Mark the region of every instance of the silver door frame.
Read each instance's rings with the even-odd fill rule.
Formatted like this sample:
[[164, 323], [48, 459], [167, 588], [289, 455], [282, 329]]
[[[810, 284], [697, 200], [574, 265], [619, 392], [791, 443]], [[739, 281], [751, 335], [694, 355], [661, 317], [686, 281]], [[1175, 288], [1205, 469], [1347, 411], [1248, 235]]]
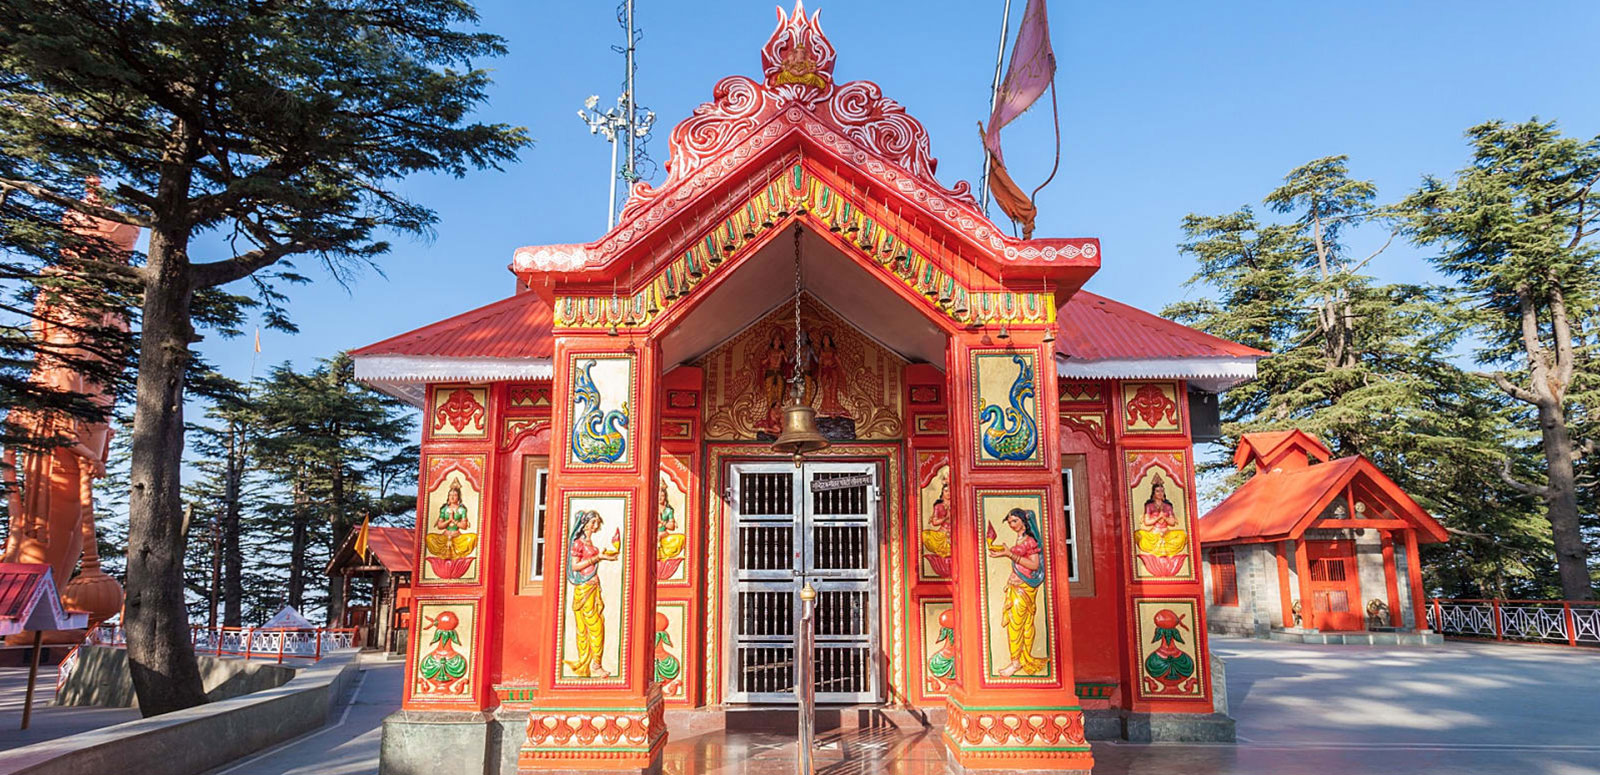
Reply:
[[[740, 644], [794, 644], [794, 637], [740, 636], [737, 625], [741, 616], [739, 590], [760, 591], [793, 590], [792, 633], [800, 627], [799, 590], [808, 578], [821, 594], [827, 590], [867, 590], [866, 637], [817, 636], [818, 649], [831, 644], [862, 643], [867, 647], [867, 691], [854, 693], [832, 692], [817, 687], [818, 703], [878, 703], [883, 699], [881, 595], [878, 571], [880, 556], [878, 539], [882, 510], [881, 468], [877, 462], [806, 462], [798, 471], [791, 461], [776, 462], [729, 462], [725, 498], [728, 517], [723, 538], [727, 575], [723, 582], [725, 599], [723, 624], [725, 633], [724, 670], [725, 701], [729, 703], [789, 704], [798, 701], [792, 687], [779, 692], [745, 692], [739, 690]], [[742, 475], [746, 473], [786, 473], [793, 476], [791, 516], [797, 550], [793, 552], [792, 566], [787, 577], [770, 571], [741, 574], [739, 558], [742, 493]], [[857, 571], [816, 570], [816, 547], [810, 529], [816, 523], [860, 524], [865, 516], [868, 569]], [[873, 482], [866, 487], [866, 513], [862, 515], [813, 515], [811, 484], [819, 473], [869, 474]], [[748, 521], [774, 523], [773, 515], [759, 515]]]

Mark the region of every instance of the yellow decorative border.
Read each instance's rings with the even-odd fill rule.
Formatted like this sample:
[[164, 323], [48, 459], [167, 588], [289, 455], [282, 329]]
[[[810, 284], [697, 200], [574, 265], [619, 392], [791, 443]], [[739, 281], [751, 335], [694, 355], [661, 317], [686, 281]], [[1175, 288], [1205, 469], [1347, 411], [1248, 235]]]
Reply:
[[893, 228], [864, 213], [859, 204], [838, 193], [834, 187], [795, 161], [786, 172], [750, 196], [728, 216], [690, 242], [673, 261], [650, 277], [642, 287], [621, 298], [611, 295], [565, 295], [555, 298], [553, 317], [555, 329], [644, 328], [693, 294], [693, 290], [764, 232], [786, 229], [792, 220], [809, 216], [899, 280], [902, 285], [925, 297], [949, 319], [962, 323], [1049, 324], [1057, 320], [1054, 292], [974, 291], [913, 247], [902, 232], [911, 231], [925, 244], [931, 240], [902, 221]]

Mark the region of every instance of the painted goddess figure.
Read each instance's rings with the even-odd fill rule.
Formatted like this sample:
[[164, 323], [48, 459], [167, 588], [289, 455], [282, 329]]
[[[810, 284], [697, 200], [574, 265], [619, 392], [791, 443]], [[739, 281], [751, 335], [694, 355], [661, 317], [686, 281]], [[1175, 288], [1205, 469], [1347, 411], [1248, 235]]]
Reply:
[[[1141, 555], [1148, 555], [1158, 558], [1174, 558], [1184, 554], [1188, 545], [1187, 531], [1182, 530], [1173, 505], [1167, 497], [1164, 482], [1159, 473], [1154, 476], [1150, 497], [1145, 501], [1140, 529], [1136, 529], [1134, 535]], [[1181, 567], [1169, 568], [1168, 563], [1158, 562], [1153, 563], [1147, 560], [1145, 564], [1158, 575], [1174, 575]]]
[[950, 574], [951, 540], [952, 527], [948, 505], [949, 489], [949, 477], [947, 473], [939, 477], [939, 490], [931, 509], [929, 521], [930, 528], [922, 530], [921, 539], [925, 558], [938, 576], [947, 578]]
[[1036, 634], [1035, 618], [1039, 588], [1045, 580], [1042, 539], [1035, 512], [1020, 508], [1013, 508], [1005, 516], [1004, 522], [1018, 537], [1009, 549], [996, 540], [993, 525], [988, 528], [989, 556], [1009, 559], [1012, 566], [1004, 591], [1004, 601], [1001, 614], [1007, 636], [1011, 662], [997, 672], [1006, 677], [1018, 674], [1031, 675], [1041, 673], [1048, 663], [1046, 659], [1035, 655], [1032, 650]]
[[466, 557], [472, 553], [478, 542], [477, 534], [469, 532], [471, 526], [468, 509], [463, 502], [460, 479], [452, 479], [447, 493], [446, 502], [440, 506], [433, 528], [436, 532], [429, 532], [424, 539], [429, 554], [447, 560], [454, 560]]
[[593, 537], [603, 526], [603, 517], [596, 510], [578, 510], [573, 516], [567, 572], [567, 580], [572, 585], [571, 604], [576, 624], [577, 659], [564, 661], [575, 676], [606, 679], [610, 674], [601, 666], [606, 635], [603, 616], [604, 604], [598, 573], [600, 562], [617, 560], [619, 555], [620, 531], [613, 537], [613, 547], [602, 551], [594, 544]]

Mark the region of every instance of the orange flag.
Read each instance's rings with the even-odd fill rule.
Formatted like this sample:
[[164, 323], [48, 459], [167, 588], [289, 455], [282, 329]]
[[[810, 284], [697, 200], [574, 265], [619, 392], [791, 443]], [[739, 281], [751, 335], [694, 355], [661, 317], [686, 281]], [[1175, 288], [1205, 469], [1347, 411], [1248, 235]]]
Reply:
[[356, 539], [354, 549], [358, 558], [364, 558], [368, 550], [368, 546], [370, 523], [370, 515], [367, 515], [359, 529]]

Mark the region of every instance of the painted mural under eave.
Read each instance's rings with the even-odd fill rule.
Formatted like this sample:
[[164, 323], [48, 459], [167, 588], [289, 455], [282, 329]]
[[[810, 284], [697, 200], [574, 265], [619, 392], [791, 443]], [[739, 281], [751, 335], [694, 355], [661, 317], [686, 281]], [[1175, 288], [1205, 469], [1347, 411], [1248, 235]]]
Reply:
[[805, 338], [796, 359], [792, 304], [786, 303], [695, 363], [704, 369], [707, 395], [704, 410], [705, 437], [712, 440], [745, 440], [777, 435], [797, 364], [801, 375], [804, 402], [817, 409], [820, 425], [830, 437], [868, 440], [899, 439], [903, 434], [902, 374], [906, 361], [856, 330], [823, 304], [805, 294], [800, 309]]

